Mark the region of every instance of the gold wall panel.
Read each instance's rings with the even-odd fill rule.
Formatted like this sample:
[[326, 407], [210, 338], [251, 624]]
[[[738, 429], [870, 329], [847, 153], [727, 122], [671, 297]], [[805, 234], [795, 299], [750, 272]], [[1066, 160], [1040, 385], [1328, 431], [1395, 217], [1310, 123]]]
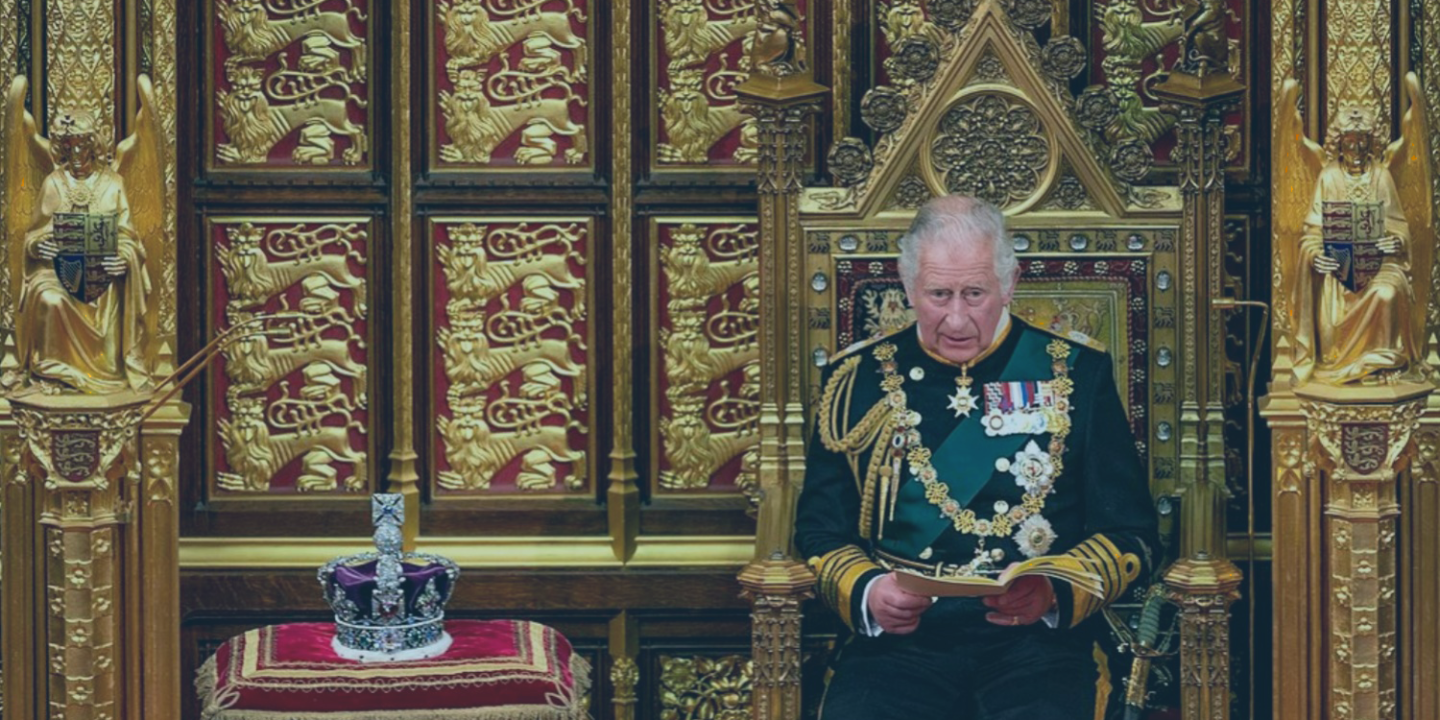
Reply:
[[708, 218], [700, 219], [657, 219], [652, 225], [653, 264], [659, 276], [652, 284], [654, 333], [651, 344], [658, 354], [652, 361], [652, 446], [657, 450], [650, 466], [658, 469], [656, 493], [691, 491], [733, 491], [737, 486], [748, 496], [754, 496], [757, 485], [759, 401], [758, 226], [749, 218]]
[[429, 14], [429, 90], [434, 124], [428, 132], [432, 167], [586, 168], [592, 165], [590, 67], [591, 9], [587, 0], [436, 0]]
[[1324, 45], [1323, 51], [1326, 73], [1327, 127], [1336, 127], [1339, 109], [1346, 104], [1358, 104], [1375, 114], [1377, 128], [1389, 128], [1392, 91], [1391, 52], [1392, 3], [1387, 0], [1325, 0]]
[[372, 336], [368, 320], [371, 220], [364, 217], [215, 217], [206, 223], [211, 250], [209, 319], [216, 332], [261, 315], [279, 316], [265, 324], [265, 334], [240, 339], [226, 350], [212, 373], [211, 458], [212, 495], [369, 493], [373, 485], [369, 365]]
[[[652, 166], [659, 169], [704, 166], [753, 166], [757, 156], [758, 136], [754, 121], [741, 111], [734, 89], [748, 78], [751, 69], [746, 36], [756, 29], [756, 3], [752, 0], [651, 0], [651, 15], [654, 19], [651, 47], [653, 88], [651, 128], [658, 128], [656, 144], [652, 149]], [[801, 17], [808, 23], [807, 2], [795, 3]]]
[[[47, 2], [45, 10], [47, 51], [46, 55], [47, 103], [51, 122], [60, 113], [87, 112], [94, 119], [96, 131], [96, 147], [104, 148], [108, 158], [115, 145], [114, 129], [119, 119], [115, 104], [116, 68], [120, 66], [117, 51], [115, 4], [112, 0], [69, 0], [65, 2]], [[47, 121], [42, 129], [49, 130]]]
[[431, 347], [431, 396], [435, 420], [432, 440], [437, 493], [447, 494], [576, 494], [593, 487], [595, 449], [589, 410], [594, 388], [589, 355], [594, 343], [588, 309], [593, 306], [588, 271], [593, 243], [590, 218], [552, 218], [543, 220], [497, 217], [442, 217], [430, 223], [433, 263], [430, 303], [435, 342]]
[[660, 688], [660, 720], [728, 720], [750, 717], [753, 665], [749, 658], [741, 655], [729, 655], [716, 657], [700, 656], [676, 656], [658, 655]]
[[206, 162], [209, 170], [274, 170], [309, 171], [326, 168], [368, 169], [371, 164], [370, 131], [374, 121], [369, 79], [372, 74], [372, 1], [364, 0], [209, 0], [206, 7], [209, 42], [205, 43], [208, 111]]

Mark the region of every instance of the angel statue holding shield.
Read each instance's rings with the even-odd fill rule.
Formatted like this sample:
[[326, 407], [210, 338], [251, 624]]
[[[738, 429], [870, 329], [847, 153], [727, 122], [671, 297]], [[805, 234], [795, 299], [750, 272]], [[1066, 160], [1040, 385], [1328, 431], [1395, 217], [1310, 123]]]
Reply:
[[147, 316], [151, 286], [145, 265], [147, 254], [154, 256], [163, 237], [163, 198], [158, 129], [153, 117], [153, 91], [148, 77], [140, 75], [138, 85], [141, 102], [134, 133], [117, 147], [113, 164], [107, 161], [110, 148], [99, 146], [95, 117], [60, 107], [54, 115], [48, 140], [37, 134], [35, 120], [24, 108], [27, 89], [23, 75], [12, 82], [7, 99], [7, 169], [4, 213], [11, 285], [16, 288], [15, 356], [7, 358], [2, 383], [7, 391], [30, 389], [50, 393], [73, 392], [101, 394], [127, 390], [144, 391], [153, 388], [152, 369], [145, 352], [155, 337], [155, 318]]
[[1277, 299], [1285, 302], [1280, 330], [1290, 339], [1295, 383], [1314, 381], [1329, 384], [1421, 380], [1428, 374], [1424, 346], [1434, 242], [1425, 100], [1413, 72], [1403, 80], [1410, 103], [1402, 121], [1402, 136], [1386, 148], [1373, 114], [1361, 106], [1342, 104], [1332, 122], [1329, 151], [1306, 137], [1297, 105], [1299, 85], [1291, 79], [1284, 84], [1276, 142], [1283, 144], [1276, 168], [1282, 174], [1276, 205], [1276, 239], [1281, 255]]

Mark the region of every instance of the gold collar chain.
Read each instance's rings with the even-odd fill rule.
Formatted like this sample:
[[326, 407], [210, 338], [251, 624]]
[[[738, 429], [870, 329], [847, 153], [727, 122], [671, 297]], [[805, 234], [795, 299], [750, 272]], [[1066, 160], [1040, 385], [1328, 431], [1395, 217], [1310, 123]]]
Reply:
[[[910, 474], [924, 485], [927, 501], [939, 508], [941, 516], [950, 519], [957, 532], [977, 536], [976, 558], [961, 568], [973, 574], [993, 569], [990, 562], [1004, 558], [999, 548], [986, 552], [986, 537], [1006, 538], [1023, 530], [1043, 536], [1034, 541], [1021, 544], [1022, 551], [1031, 556], [1043, 554], [1054, 537], [1053, 529], [1041, 514], [1048, 494], [1054, 491], [1054, 480], [1062, 471], [1065, 440], [1069, 432], [1069, 398], [1074, 386], [1068, 375], [1069, 344], [1057, 338], [1048, 345], [1054, 379], [1051, 384], [1057, 400], [1048, 425], [1052, 433], [1046, 453], [1037, 452], [1028, 447], [1016, 456], [1018, 461], [1034, 462], [1047, 469], [1038, 482], [1025, 484], [1026, 492], [1021, 505], [1010, 507], [1002, 501], [997, 501], [994, 515], [988, 520], [979, 518], [973, 510], [961, 507], [950, 495], [950, 487], [939, 479], [938, 472], [931, 463], [932, 451], [921, 443], [919, 412], [909, 409], [907, 396], [902, 387], [904, 380], [894, 359], [897, 347], [889, 342], [875, 347], [874, 356], [880, 363], [883, 376], [881, 382], [891, 414], [892, 438], [888, 451], [877, 447], [875, 452], [889, 452], [889, 472], [882, 472], [882, 502], [892, 520], [899, 492], [901, 469], [908, 460]], [[1041, 546], [1039, 552], [1027, 552]]]

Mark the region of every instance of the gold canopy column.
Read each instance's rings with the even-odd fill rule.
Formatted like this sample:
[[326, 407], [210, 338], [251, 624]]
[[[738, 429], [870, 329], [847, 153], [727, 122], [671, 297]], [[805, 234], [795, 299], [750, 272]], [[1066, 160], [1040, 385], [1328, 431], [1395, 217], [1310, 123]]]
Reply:
[[1182, 406], [1182, 520], [1181, 557], [1164, 576], [1170, 598], [1180, 606], [1182, 664], [1180, 683], [1185, 717], [1221, 720], [1230, 716], [1229, 665], [1229, 607], [1237, 598], [1242, 573], [1225, 556], [1225, 497], [1221, 346], [1224, 336], [1220, 314], [1211, 307], [1211, 300], [1221, 297], [1220, 257], [1224, 241], [1224, 116], [1239, 103], [1245, 89], [1228, 72], [1227, 44], [1222, 26], [1194, 33], [1182, 46], [1182, 59], [1168, 79], [1154, 90], [1177, 113], [1178, 148], [1183, 154], [1180, 183], [1183, 201], [1182, 260], [1186, 280], [1184, 306], [1187, 330], [1184, 374], [1185, 400]]
[[756, 116], [758, 128], [758, 183], [760, 230], [761, 397], [759, 482], [762, 490], [754, 557], [738, 577], [745, 593], [752, 599], [753, 718], [760, 720], [794, 720], [800, 717], [801, 603], [810, 596], [815, 577], [793, 554], [792, 543], [794, 513], [803, 476], [804, 457], [801, 361], [805, 354], [798, 344], [804, 311], [801, 276], [803, 265], [799, 204], [807, 136], [806, 116], [818, 110], [827, 89], [815, 83], [798, 50], [801, 23], [792, 7], [772, 0], [756, 4], [760, 26], [754, 42], [753, 73], [736, 91], [747, 112]]
[[6, 511], [2, 554], [8, 581], [4, 589], [5, 657], [4, 674], [9, 719], [113, 720], [179, 716], [178, 512], [176, 506], [178, 438], [189, 413], [184, 405], [168, 406], [141, 427], [140, 421], [149, 393], [124, 392], [101, 396], [31, 394], [22, 398], [12, 397], [0, 442], [5, 454]]

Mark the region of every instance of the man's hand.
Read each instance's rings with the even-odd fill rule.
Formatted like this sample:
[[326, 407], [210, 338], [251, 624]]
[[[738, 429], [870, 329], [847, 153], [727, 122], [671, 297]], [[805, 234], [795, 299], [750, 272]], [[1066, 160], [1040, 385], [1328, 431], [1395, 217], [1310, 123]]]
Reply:
[[1336, 272], [1340, 267], [1339, 261], [1332, 257], [1322, 254], [1318, 254], [1314, 259], [1312, 264], [1315, 271], [1321, 274], [1330, 274]]
[[102, 266], [109, 275], [116, 278], [125, 276], [128, 270], [125, 260], [117, 256], [102, 258]]
[[52, 238], [48, 238], [39, 242], [36, 247], [36, 253], [41, 260], [48, 261], [52, 260], [59, 254], [59, 245]]
[[884, 632], [900, 635], [911, 633], [918, 627], [921, 614], [932, 605], [932, 598], [915, 595], [898, 587], [893, 571], [876, 580], [866, 599], [869, 611]]
[[1399, 253], [1401, 245], [1401, 240], [1398, 236], [1390, 235], [1376, 240], [1376, 246], [1382, 253], [1390, 255]]
[[1016, 580], [1004, 594], [985, 597], [982, 602], [994, 611], [986, 614], [986, 619], [993, 624], [1008, 626], [1031, 625], [1039, 620], [1055, 605], [1055, 594], [1049, 579], [1041, 576], [1025, 576]]

